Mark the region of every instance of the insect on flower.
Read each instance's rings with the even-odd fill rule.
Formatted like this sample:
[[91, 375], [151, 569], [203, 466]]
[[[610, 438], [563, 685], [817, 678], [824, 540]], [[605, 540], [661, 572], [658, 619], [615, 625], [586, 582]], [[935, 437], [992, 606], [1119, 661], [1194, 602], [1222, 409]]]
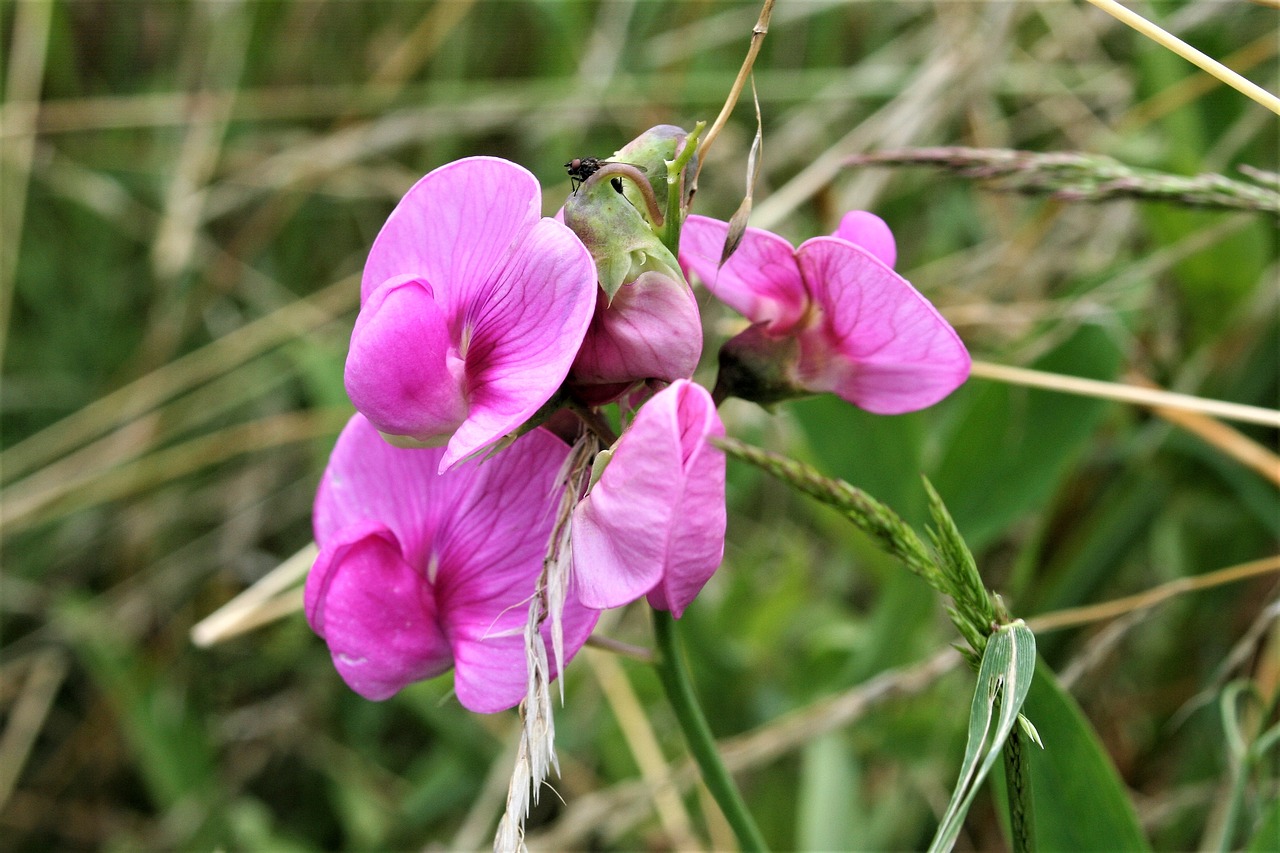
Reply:
[[[571, 189], [575, 194], [581, 185], [601, 168], [609, 163], [614, 162], [606, 159], [590, 157], [572, 159], [564, 164], [571, 181]], [[611, 183], [618, 192], [622, 192], [620, 179], [614, 178]], [[644, 167], [634, 164], [624, 164], [634, 166], [642, 172], [646, 171]]]

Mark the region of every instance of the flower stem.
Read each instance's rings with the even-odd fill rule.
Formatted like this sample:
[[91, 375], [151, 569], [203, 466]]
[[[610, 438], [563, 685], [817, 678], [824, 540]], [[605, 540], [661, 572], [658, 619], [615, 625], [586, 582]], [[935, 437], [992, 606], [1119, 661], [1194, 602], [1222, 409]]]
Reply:
[[705, 784], [716, 800], [734, 832], [743, 851], [766, 851], [767, 847], [735, 784], [721, 760], [708, 724], [694, 694], [690, 678], [679, 649], [675, 620], [669, 612], [654, 610], [654, 628], [659, 657], [656, 667], [661, 682], [682, 729], [689, 748], [699, 766]]

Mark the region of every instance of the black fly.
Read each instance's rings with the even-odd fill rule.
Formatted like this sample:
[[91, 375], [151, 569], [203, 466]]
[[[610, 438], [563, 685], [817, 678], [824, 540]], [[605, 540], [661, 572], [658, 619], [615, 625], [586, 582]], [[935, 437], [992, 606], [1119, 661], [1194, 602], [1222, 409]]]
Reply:
[[564, 164], [571, 181], [572, 190], [575, 194], [580, 185], [601, 168], [605, 161], [594, 157], [575, 158]]
[[[589, 178], [605, 165], [613, 161], [593, 157], [573, 158], [564, 164], [571, 182], [571, 188], [574, 193]], [[620, 193], [622, 192], [621, 180], [615, 177], [611, 182], [615, 190]], [[645, 172], [644, 167], [636, 166], [640, 171]]]

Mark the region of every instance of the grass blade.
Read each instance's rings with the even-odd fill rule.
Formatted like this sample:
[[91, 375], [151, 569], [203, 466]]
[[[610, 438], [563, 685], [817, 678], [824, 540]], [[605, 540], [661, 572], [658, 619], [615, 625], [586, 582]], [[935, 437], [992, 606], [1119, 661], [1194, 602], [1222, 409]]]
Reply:
[[959, 778], [950, 803], [929, 848], [930, 852], [951, 850], [957, 839], [965, 817], [979, 786], [1001, 755], [1005, 742], [1014, 728], [1019, 712], [1031, 686], [1035, 669], [1035, 639], [1031, 631], [1020, 621], [998, 631], [990, 638], [983, 656], [971, 707], [968, 740]]

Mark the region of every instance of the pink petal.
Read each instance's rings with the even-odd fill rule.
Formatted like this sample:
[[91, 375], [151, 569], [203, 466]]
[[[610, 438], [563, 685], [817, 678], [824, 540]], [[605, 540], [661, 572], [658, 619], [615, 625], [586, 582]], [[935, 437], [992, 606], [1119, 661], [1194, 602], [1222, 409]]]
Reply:
[[621, 606], [649, 592], [652, 605], [673, 611], [677, 618], [718, 567], [722, 556], [725, 530], [724, 455], [707, 445], [706, 436], [725, 434], [709, 394], [699, 386], [682, 379], [652, 397], [617, 444], [601, 478], [575, 510], [572, 531], [574, 586], [585, 605], [600, 609]]
[[390, 278], [367, 297], [355, 323], [345, 370], [345, 385], [353, 404], [383, 432], [412, 437], [424, 443], [443, 444], [467, 417], [468, 405], [465, 395], [463, 365], [452, 342], [447, 320], [429, 283], [410, 277]]
[[453, 663], [450, 647], [436, 623], [434, 602], [424, 578], [404, 560], [393, 532], [377, 522], [362, 522], [338, 532], [322, 549], [305, 585], [305, 608], [308, 621], [328, 645], [337, 671], [354, 691], [371, 700], [387, 699], [408, 684], [446, 672]]
[[668, 560], [662, 580], [648, 595], [649, 604], [657, 609], [668, 610], [678, 619], [718, 568], [723, 558], [726, 524], [726, 502], [725, 491], [726, 461], [723, 453], [706, 442], [709, 436], [724, 437], [725, 430], [709, 393], [697, 385], [689, 384], [681, 390], [677, 418], [682, 428], [681, 439], [684, 492], [677, 507], [668, 543]]
[[768, 323], [769, 334], [785, 335], [804, 315], [811, 301], [794, 256], [794, 250], [782, 237], [760, 229], [748, 228], [737, 250], [723, 267], [717, 269], [728, 227], [727, 223], [694, 214], [688, 217], [681, 232], [679, 259], [684, 269], [697, 275], [711, 293], [754, 323]]
[[[472, 711], [488, 713], [513, 707], [524, 697], [527, 677], [523, 630], [548, 546], [559, 500], [559, 473], [570, 448], [544, 429], [531, 431], [497, 455], [474, 466], [475, 477], [466, 493], [456, 495], [447, 521], [438, 528], [433, 544], [437, 599], [456, 663], [455, 688], [460, 702]], [[566, 659], [571, 659], [590, 634], [598, 614], [581, 607], [571, 595], [563, 619]]]
[[453, 319], [461, 321], [460, 350], [466, 363], [469, 414], [450, 442], [441, 467], [448, 467], [517, 429], [553, 395], [567, 375], [591, 319], [597, 289], [595, 267], [588, 251], [566, 226], [544, 218], [530, 228], [500, 272], [490, 281], [473, 285], [465, 309]]
[[930, 406], [948, 395], [968, 377], [970, 359], [961, 339], [930, 303], [907, 282], [870, 253], [841, 239], [821, 237], [804, 242], [797, 253], [799, 264], [821, 310], [822, 322], [801, 335], [802, 358], [800, 368], [805, 385], [815, 391], [831, 391], [864, 409], [879, 414], [897, 414]]
[[[306, 603], [309, 622], [331, 644], [339, 670], [362, 695], [384, 698], [411, 681], [433, 676], [456, 665], [455, 688], [463, 706], [486, 713], [513, 707], [524, 697], [526, 670], [522, 632], [550, 536], [559, 471], [569, 447], [545, 429], [533, 430], [490, 459], [461, 464], [442, 474], [437, 473], [443, 449], [406, 449], [388, 445], [364, 417], [356, 414], [338, 439], [316, 499], [314, 525], [322, 553], [308, 580]], [[566, 660], [571, 659], [590, 634], [598, 615], [569, 595], [563, 618]], [[421, 661], [413, 656], [415, 638], [430, 654]], [[335, 634], [334, 613], [344, 627]], [[378, 644], [392, 642], [383, 655]], [[366, 660], [353, 670], [351, 661]]]
[[687, 285], [656, 272], [646, 272], [619, 290], [610, 305], [602, 289], [598, 290], [594, 317], [572, 367], [571, 382], [583, 384], [628, 383], [655, 378], [667, 382], [692, 376], [697, 366], [702, 347], [702, 327], [695, 297]]
[[407, 192], [387, 220], [371, 248], [362, 279], [362, 301], [385, 280], [409, 274], [431, 283], [447, 316], [456, 316], [464, 299], [465, 288], [488, 279], [503, 266], [526, 231], [540, 218], [541, 192], [535, 176], [515, 163], [492, 157], [471, 157], [448, 163], [427, 174]]
[[444, 449], [408, 449], [390, 446], [365, 417], [358, 414], [350, 420], [337, 441], [319, 487], [313, 514], [313, 524], [317, 542], [323, 549], [343, 529], [364, 521], [377, 521], [391, 529], [411, 564], [426, 565], [426, 552], [437, 525], [452, 504], [454, 493], [467, 490], [475, 474], [474, 466], [463, 466], [443, 477], [436, 473]]
[[851, 211], [845, 214], [833, 236], [850, 242], [865, 249], [892, 269], [896, 262], [896, 242], [891, 230], [884, 220], [872, 213], [865, 211]]
[[[514, 708], [525, 698], [528, 674], [523, 632], [534, 587], [530, 581], [524, 600], [514, 602], [486, 624], [471, 618], [471, 613], [461, 616], [461, 624], [451, 632], [456, 669], [453, 685], [460, 704], [475, 713], [494, 713]], [[565, 661], [567, 665], [585, 643], [599, 618], [599, 612], [584, 607], [571, 592], [563, 611]], [[548, 653], [548, 665], [552, 679], [559, 676], [551, 649], [549, 620], [543, 623], [541, 631]]]

